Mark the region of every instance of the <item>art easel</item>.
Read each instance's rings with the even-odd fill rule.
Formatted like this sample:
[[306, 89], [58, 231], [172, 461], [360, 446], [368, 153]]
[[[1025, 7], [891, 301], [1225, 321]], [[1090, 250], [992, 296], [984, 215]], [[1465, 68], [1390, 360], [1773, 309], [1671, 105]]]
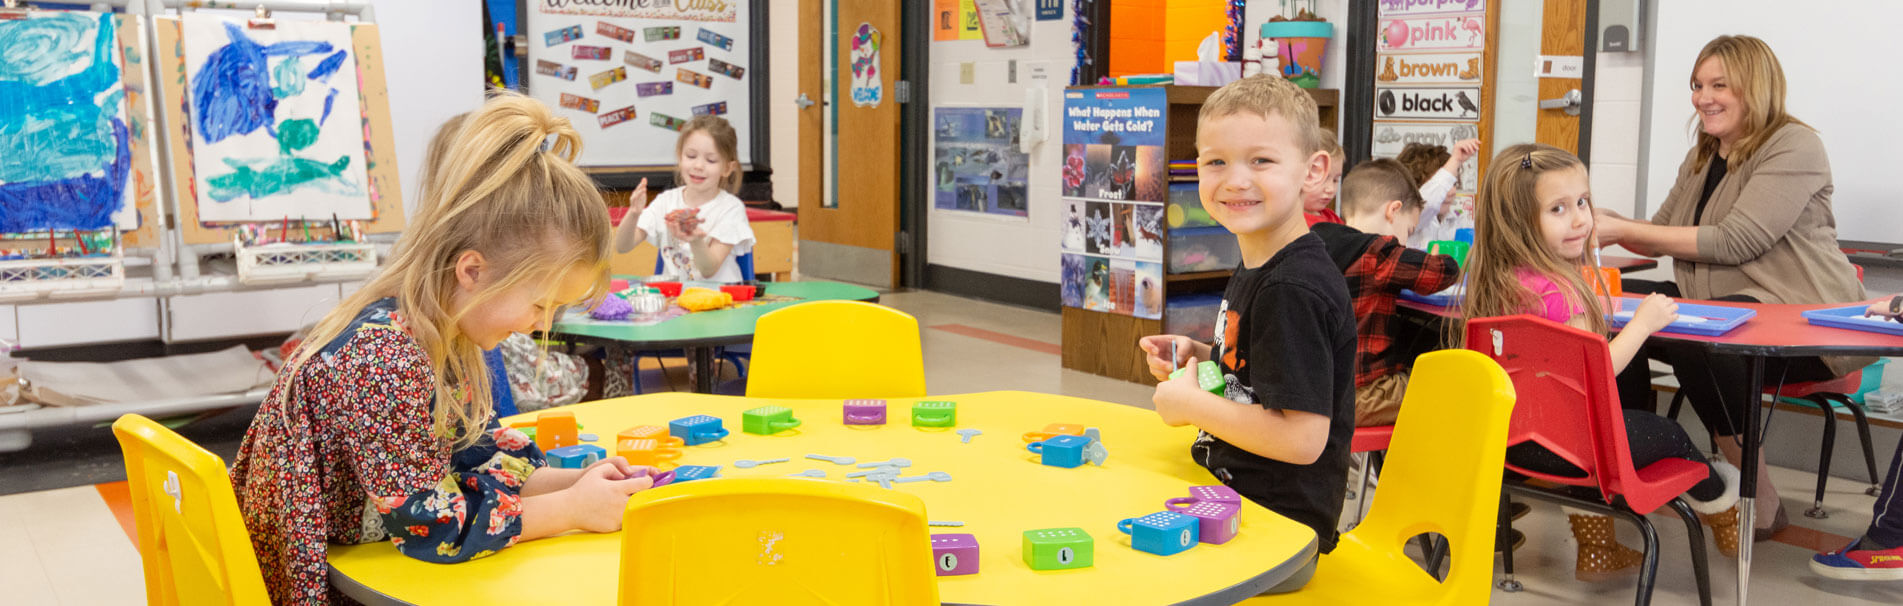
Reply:
[[[293, 222], [287, 227], [277, 221], [209, 224], [200, 220], [185, 99], [188, 86], [180, 19], [174, 15], [152, 19], [161, 105], [160, 117], [166, 134], [165, 163], [176, 224], [180, 274], [188, 279], [199, 275], [198, 256], [230, 252], [240, 257], [241, 283], [255, 285], [358, 279], [371, 274], [376, 266], [374, 247], [356, 243], [334, 245], [322, 243], [298, 244], [288, 250], [280, 244], [267, 251], [246, 246], [237, 235], [246, 228], [296, 244], [307, 232], [324, 242], [338, 239], [329, 222]], [[289, 0], [210, 2], [166, 0], [164, 4], [181, 14], [199, 7], [256, 11], [255, 25], [272, 19], [272, 11], [317, 12], [338, 23], [353, 15], [359, 20], [351, 25], [366, 143], [366, 173], [375, 219], [361, 222], [363, 233], [387, 246], [406, 225], [378, 32], [371, 7], [362, 0]]]

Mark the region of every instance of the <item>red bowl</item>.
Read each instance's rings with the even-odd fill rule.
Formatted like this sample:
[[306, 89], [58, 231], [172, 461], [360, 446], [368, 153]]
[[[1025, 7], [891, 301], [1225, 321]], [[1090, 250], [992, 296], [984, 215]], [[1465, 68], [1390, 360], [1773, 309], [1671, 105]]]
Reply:
[[682, 290], [682, 286], [681, 282], [663, 281], [645, 282], [646, 286], [657, 289], [664, 295], [668, 297], [678, 297]]
[[611, 279], [609, 291], [612, 293], [617, 293], [626, 290], [630, 287], [629, 281], [624, 279]]
[[753, 298], [756, 291], [756, 287], [751, 285], [725, 285], [720, 287], [720, 290], [730, 295], [735, 302], [749, 301]]

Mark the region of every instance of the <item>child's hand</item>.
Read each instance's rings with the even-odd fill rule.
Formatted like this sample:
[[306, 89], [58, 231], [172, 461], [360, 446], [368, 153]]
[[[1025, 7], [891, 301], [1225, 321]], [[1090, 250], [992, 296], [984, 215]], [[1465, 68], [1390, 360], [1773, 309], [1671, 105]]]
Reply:
[[567, 492], [568, 515], [574, 527], [593, 532], [612, 532], [620, 529], [624, 510], [630, 496], [652, 486], [653, 480], [644, 473], [623, 479], [624, 473], [613, 464], [589, 467]]
[[1477, 139], [1465, 139], [1457, 142], [1453, 145], [1451, 162], [1454, 166], [1458, 166], [1468, 160], [1478, 155], [1480, 151], [1480, 141]]
[[635, 190], [630, 194], [629, 201], [629, 210], [624, 220], [637, 218], [645, 208], [648, 202], [647, 189], [647, 179], [643, 178]]
[[639, 476], [647, 476], [647, 468], [634, 466], [628, 463], [624, 457], [618, 456], [611, 456], [600, 460], [584, 469], [583, 473], [598, 466], [607, 466], [616, 469], [616, 474], [609, 477], [614, 480], [622, 480]]
[[1168, 376], [1174, 369], [1170, 358], [1172, 350], [1171, 342], [1175, 342], [1175, 355], [1179, 357], [1175, 361], [1180, 368], [1181, 360], [1193, 356], [1192, 341], [1187, 337], [1176, 335], [1152, 335], [1140, 339], [1138, 345], [1146, 354], [1146, 362], [1154, 377], [1160, 382], [1168, 380]]
[[1654, 293], [1646, 296], [1635, 312], [1632, 320], [1626, 324], [1628, 330], [1636, 329], [1648, 334], [1654, 333], [1666, 326], [1677, 319], [1677, 304], [1670, 298], [1660, 294]]
[[[1156, 411], [1163, 422], [1172, 427], [1190, 424], [1194, 401], [1200, 393], [1206, 393], [1199, 385], [1195, 371], [1183, 373], [1174, 379], [1167, 379], [1159, 384], [1153, 396], [1153, 403]], [[1190, 356], [1184, 365], [1192, 368], [1197, 362], [1196, 357]]]

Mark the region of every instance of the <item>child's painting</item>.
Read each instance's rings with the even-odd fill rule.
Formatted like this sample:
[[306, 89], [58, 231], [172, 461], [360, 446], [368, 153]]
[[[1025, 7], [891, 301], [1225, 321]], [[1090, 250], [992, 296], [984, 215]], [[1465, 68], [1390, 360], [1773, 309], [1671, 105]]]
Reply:
[[364, 132], [349, 23], [279, 20], [274, 29], [250, 29], [243, 22], [207, 15], [187, 14], [182, 23], [187, 75], [187, 99], [199, 220], [206, 222], [235, 222], [303, 218], [374, 219], [365, 176]]
[[0, 234], [54, 230], [99, 230], [117, 225], [124, 230], [138, 227], [131, 181], [135, 162], [117, 45], [117, 24], [110, 14], [83, 12], [33, 12], [20, 19], [0, 20], [0, 154]]

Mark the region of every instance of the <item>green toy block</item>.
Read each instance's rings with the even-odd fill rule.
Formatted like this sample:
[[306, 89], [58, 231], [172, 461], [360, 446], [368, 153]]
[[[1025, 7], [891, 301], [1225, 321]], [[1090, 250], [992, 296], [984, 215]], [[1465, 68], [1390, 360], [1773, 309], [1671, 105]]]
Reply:
[[1029, 530], [1023, 532], [1022, 555], [1027, 565], [1036, 570], [1065, 570], [1091, 567], [1094, 563], [1094, 539], [1080, 527]]
[[915, 403], [912, 408], [912, 425], [916, 427], [951, 427], [956, 425], [956, 403], [947, 401], [921, 401]]
[[[1199, 386], [1203, 389], [1220, 396], [1224, 394], [1225, 383], [1220, 366], [1214, 361], [1202, 361], [1195, 366]], [[1169, 375], [1169, 379], [1175, 379], [1189, 368], [1180, 368]]]
[[793, 418], [791, 409], [779, 406], [764, 406], [743, 412], [743, 432], [760, 435], [769, 435], [797, 427], [801, 424], [800, 420]]

